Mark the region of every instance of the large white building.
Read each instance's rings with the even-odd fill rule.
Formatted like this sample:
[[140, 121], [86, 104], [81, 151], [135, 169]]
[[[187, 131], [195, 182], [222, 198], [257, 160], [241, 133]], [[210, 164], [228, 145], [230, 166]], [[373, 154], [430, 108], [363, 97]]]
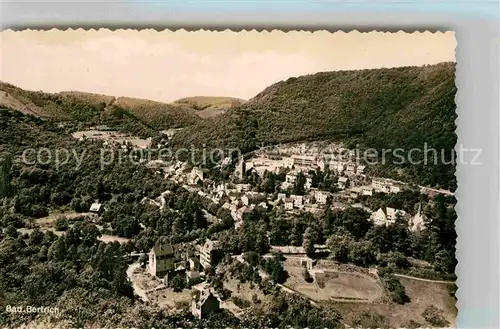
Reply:
[[380, 208], [375, 212], [371, 215], [370, 220], [376, 225], [389, 225], [395, 223], [398, 216], [404, 217], [407, 213], [405, 211], [388, 207], [386, 207], [385, 211], [381, 208]]

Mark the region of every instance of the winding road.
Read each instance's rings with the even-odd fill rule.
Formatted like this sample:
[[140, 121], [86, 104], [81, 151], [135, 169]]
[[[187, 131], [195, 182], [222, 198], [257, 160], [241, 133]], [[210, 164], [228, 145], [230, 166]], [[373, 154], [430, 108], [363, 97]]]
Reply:
[[135, 294], [139, 296], [144, 302], [148, 302], [149, 300], [147, 296], [146, 291], [139, 287], [133, 278], [133, 274], [136, 269], [140, 267], [140, 263], [132, 263], [127, 269], [126, 273], [129, 280], [132, 284], [133, 289]]

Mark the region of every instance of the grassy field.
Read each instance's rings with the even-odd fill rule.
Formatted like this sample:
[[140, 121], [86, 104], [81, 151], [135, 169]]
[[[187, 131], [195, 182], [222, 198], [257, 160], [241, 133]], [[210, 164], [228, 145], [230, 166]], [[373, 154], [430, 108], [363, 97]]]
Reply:
[[344, 318], [344, 322], [353, 326], [359, 325], [355, 322], [363, 317], [363, 313], [370, 314], [375, 318], [379, 318], [385, 327], [391, 327], [395, 328], [408, 327], [410, 323], [418, 327], [432, 327], [434, 326], [424, 320], [422, 313], [431, 305], [436, 307], [442, 311], [442, 315], [449, 323], [449, 327], [456, 327], [455, 321], [457, 314], [457, 310], [455, 306], [455, 299], [450, 295], [449, 291], [448, 284], [424, 282], [411, 279], [400, 279], [405, 288], [407, 294], [412, 301], [404, 305], [385, 303], [356, 303], [334, 302], [333, 306], [340, 311]]

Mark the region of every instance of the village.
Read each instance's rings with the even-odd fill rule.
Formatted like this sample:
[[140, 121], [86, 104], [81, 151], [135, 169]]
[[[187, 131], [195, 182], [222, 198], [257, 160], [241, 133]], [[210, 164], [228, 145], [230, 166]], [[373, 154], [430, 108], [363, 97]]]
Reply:
[[[234, 228], [239, 229], [254, 212], [263, 212], [278, 208], [286, 215], [305, 213], [319, 215], [327, 209], [342, 210], [349, 207], [362, 208], [371, 214], [370, 219], [374, 225], [387, 226], [399, 220], [406, 221], [409, 231], [418, 232], [425, 229], [425, 217], [420, 207], [413, 213], [388, 207], [371, 210], [357, 201], [360, 196], [371, 196], [377, 193], [395, 194], [415, 187], [406, 183], [378, 177], [369, 177], [365, 172], [366, 166], [358, 164], [353, 157], [340, 161], [326, 155], [303, 154], [303, 146], [286, 147], [287, 156], [276, 155], [276, 149], [267, 150], [237, 163], [229, 182], [213, 183], [207, 176], [207, 170], [180, 162], [167, 165], [157, 161], [148, 164], [166, 179], [172, 181], [205, 200], [205, 205], [211, 204], [229, 213], [234, 221]], [[224, 301], [216, 290], [207, 281], [207, 273], [213, 270], [226, 257], [218, 241], [207, 241], [200, 244], [196, 242], [186, 244], [156, 243], [147, 256], [130, 268], [127, 272], [136, 292], [145, 301], [151, 301], [170, 308], [189, 308], [194, 316], [200, 318], [221, 308], [226, 308], [237, 314], [242, 310], [231, 301]], [[307, 296], [310, 286], [303, 293], [289, 288], [302, 279], [301, 269], [306, 268], [316, 279], [324, 277], [331, 278], [330, 273], [334, 273], [334, 278], [343, 273], [336, 288], [326, 294], [328, 300], [346, 300], [373, 301], [383, 297], [380, 281], [375, 270], [366, 271], [360, 268], [344, 265], [340, 271], [337, 264], [324, 260], [317, 261], [308, 257], [303, 247], [285, 246], [271, 246], [272, 251], [287, 255], [287, 259], [284, 264], [291, 275], [291, 285], [276, 285], [286, 291]], [[284, 179], [275, 193], [258, 192], [247, 178], [253, 176], [263, 177], [269, 173], [281, 174]], [[326, 171], [332, 173], [338, 178], [328, 190], [314, 187], [312, 174]], [[171, 192], [167, 190], [155, 200], [145, 198], [144, 200], [165, 210], [167, 197]], [[432, 196], [438, 193], [451, 194], [451, 192], [419, 187], [421, 193]], [[205, 209], [204, 213], [218, 223], [223, 220]], [[325, 245], [314, 245], [318, 253], [329, 251]], [[245, 263], [242, 255], [230, 255], [236, 260]], [[264, 279], [269, 276], [261, 269], [258, 274]], [[302, 180], [301, 186], [296, 194], [298, 180]], [[355, 289], [361, 282], [365, 282], [362, 289]], [[320, 289], [316, 287], [312, 302]], [[227, 165], [230, 161], [226, 159], [223, 164]], [[183, 288], [190, 288], [187, 293]], [[346, 280], [353, 285], [345, 284]]]

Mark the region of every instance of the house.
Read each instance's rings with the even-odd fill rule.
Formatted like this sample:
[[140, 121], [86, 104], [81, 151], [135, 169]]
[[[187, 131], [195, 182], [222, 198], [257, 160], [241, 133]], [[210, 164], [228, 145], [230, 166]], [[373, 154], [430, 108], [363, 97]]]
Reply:
[[94, 214], [101, 214], [103, 209], [102, 206], [102, 204], [97, 201], [95, 201], [91, 206], [89, 210], [89, 212], [93, 213]]
[[398, 193], [402, 190], [401, 189], [399, 186], [391, 185], [389, 187], [389, 192], [392, 193]]
[[238, 193], [246, 192], [251, 190], [251, 185], [249, 184], [236, 184], [236, 189]]
[[285, 168], [292, 168], [294, 164], [294, 159], [290, 157], [282, 157], [281, 160], [282, 166]]
[[316, 191], [314, 195], [314, 197], [317, 203], [319, 204], [323, 204], [323, 205], [327, 203], [328, 194], [326, 192], [320, 191]]
[[179, 266], [170, 271], [167, 272], [163, 278], [163, 282], [167, 287], [171, 287], [173, 279], [178, 276], [184, 280], [187, 280], [187, 272], [185, 267], [181, 265], [179, 265]]
[[286, 194], [284, 193], [279, 193], [277, 197], [277, 201], [281, 200], [286, 198]]
[[300, 195], [291, 195], [292, 200], [293, 198], [294, 207], [298, 208], [302, 208], [303, 207], [304, 197]]
[[224, 256], [223, 250], [222, 250], [218, 241], [207, 240], [204, 245], [200, 249], [200, 263], [203, 268], [207, 269], [218, 264], [222, 260]]
[[149, 254], [149, 259], [148, 268], [151, 275], [155, 277], [162, 278], [170, 271], [174, 270], [175, 254], [172, 245], [167, 243], [163, 244], [158, 241], [151, 250]]
[[293, 210], [294, 206], [294, 199], [290, 198], [285, 198], [284, 201], [284, 209], [287, 210]]
[[398, 216], [403, 217], [406, 215], [406, 212], [402, 210], [401, 210], [388, 207], [386, 209], [387, 218], [390, 220], [395, 220]]
[[236, 166], [235, 173], [235, 174], [241, 181], [244, 177], [246, 172], [246, 164], [243, 158]]
[[400, 187], [394, 185], [392, 181], [386, 179], [380, 178], [374, 178], [372, 181], [372, 187], [377, 191], [387, 193], [396, 193], [400, 192]]
[[371, 215], [370, 219], [374, 224], [375, 225], [388, 225], [393, 222], [388, 222], [387, 216], [386, 215], [382, 208], [379, 208], [378, 210]]
[[302, 155], [292, 155], [291, 157], [295, 166], [308, 167], [314, 167], [318, 164], [317, 163], [316, 157], [312, 156]]
[[356, 165], [352, 163], [348, 163], [346, 166], [346, 167], [345, 171], [346, 175], [350, 176], [355, 175], [356, 171]]
[[363, 175], [365, 170], [366, 166], [362, 165], [358, 165], [357, 168], [356, 173], [359, 175]]
[[190, 271], [201, 271], [202, 269], [202, 267], [199, 259], [193, 256], [192, 258], [191, 256], [188, 262]]
[[395, 208], [386, 207], [385, 211], [381, 208], [380, 208], [375, 212], [374, 212], [370, 218], [372, 222], [376, 225], [387, 225], [395, 223], [398, 216], [402, 217], [406, 215], [406, 212], [402, 210], [394, 209]]
[[322, 159], [321, 159], [317, 161], [317, 167], [318, 167], [320, 171], [324, 171], [325, 169], [325, 165], [326, 167], [325, 161]]
[[421, 208], [421, 204], [419, 204], [419, 207], [417, 212], [409, 221], [409, 230], [413, 232], [417, 232], [421, 231], [426, 228], [425, 227], [425, 223], [426, 217], [422, 213]]
[[195, 167], [194, 167], [190, 173], [187, 178], [188, 179], [187, 182], [189, 185], [196, 185], [202, 182], [205, 178], [205, 173], [202, 169]]
[[306, 181], [304, 185], [304, 188], [307, 190], [311, 189], [312, 185], [312, 178], [308, 177], [307, 176]]
[[192, 314], [199, 319], [205, 318], [208, 314], [219, 311], [220, 307], [220, 301], [218, 297], [212, 292], [210, 288], [207, 288], [200, 291], [198, 290], [195, 291], [192, 301], [191, 310]]
[[186, 281], [188, 285], [191, 285], [201, 281], [201, 274], [199, 271], [195, 270], [188, 270], [190, 271], [186, 271]]
[[288, 184], [294, 184], [296, 181], [296, 175], [293, 173], [289, 173], [287, 174], [286, 174], [285, 178], [285, 182]]
[[357, 187], [352, 187], [350, 190], [350, 197], [352, 198], [356, 198], [362, 194], [362, 192], [361, 188]]
[[372, 181], [372, 185], [373, 189], [377, 190], [378, 191], [385, 191], [386, 189], [386, 183], [385, 179], [379, 178], [373, 178]]
[[346, 177], [339, 177], [337, 184], [338, 188], [341, 189], [345, 189], [347, 187], [348, 183], [348, 178]]
[[345, 164], [341, 162], [333, 160], [329, 163], [329, 166], [330, 170], [340, 173], [341, 173], [345, 170], [344, 169]]
[[373, 194], [373, 189], [368, 187], [363, 187], [362, 190], [362, 195], [372, 196]]

